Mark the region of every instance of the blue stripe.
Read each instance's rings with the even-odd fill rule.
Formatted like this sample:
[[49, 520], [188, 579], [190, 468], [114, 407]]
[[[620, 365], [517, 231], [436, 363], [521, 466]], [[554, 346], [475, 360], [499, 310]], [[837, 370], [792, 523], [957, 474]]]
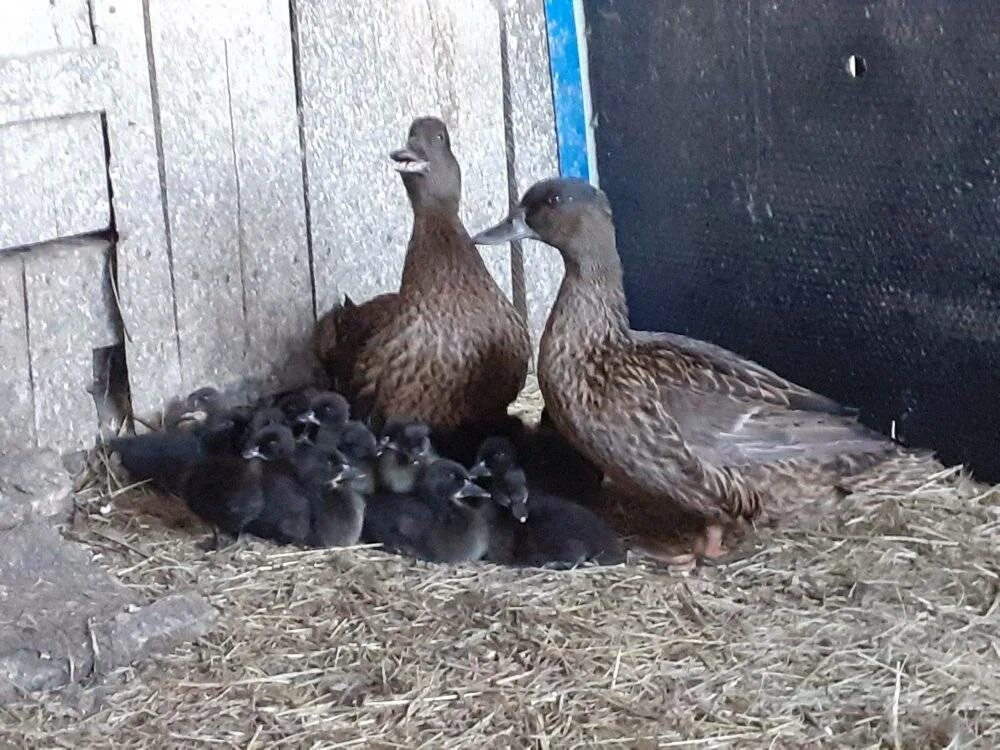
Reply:
[[585, 111], [584, 107], [579, 49], [574, 14], [574, 0], [545, 0], [545, 7], [560, 170], [562, 176], [577, 177], [589, 180]]

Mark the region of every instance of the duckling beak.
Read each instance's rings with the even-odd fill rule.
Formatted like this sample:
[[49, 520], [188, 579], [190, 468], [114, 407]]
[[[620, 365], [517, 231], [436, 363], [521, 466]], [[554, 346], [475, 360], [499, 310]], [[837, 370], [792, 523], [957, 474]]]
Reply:
[[342, 466], [336, 475], [330, 480], [329, 485], [334, 487], [346, 482], [363, 479], [367, 478], [367, 474], [364, 472], [348, 464]]
[[321, 424], [321, 422], [316, 415], [314, 411], [311, 409], [297, 417], [296, 421], [300, 423], [312, 424], [317, 426]]
[[469, 475], [472, 479], [492, 477], [492, 474], [485, 461], [480, 461], [469, 470]]
[[207, 420], [208, 414], [205, 410], [201, 409], [193, 410], [182, 413], [179, 417], [179, 422], [189, 422], [187, 421], [203, 422]]
[[528, 519], [528, 510], [526, 506], [527, 505], [514, 503], [511, 507], [511, 512], [518, 522], [524, 524]]
[[390, 152], [389, 157], [394, 162], [393, 166], [396, 171], [402, 173], [425, 174], [429, 171], [429, 162], [414, 148], [407, 146]]
[[259, 459], [264, 459], [265, 457], [257, 446], [246, 449], [242, 454], [242, 458], [246, 460]]
[[527, 224], [524, 210], [519, 206], [511, 211], [507, 218], [494, 226], [478, 233], [472, 239], [475, 244], [484, 245], [494, 245], [524, 239], [540, 239], [533, 229]]
[[491, 498], [491, 492], [479, 486], [470, 480], [467, 480], [454, 496], [458, 499], [471, 498]]

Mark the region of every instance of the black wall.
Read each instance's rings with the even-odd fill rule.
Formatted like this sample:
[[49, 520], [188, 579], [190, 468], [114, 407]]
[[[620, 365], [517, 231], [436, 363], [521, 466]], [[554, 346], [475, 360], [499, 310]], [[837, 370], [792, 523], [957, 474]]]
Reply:
[[[946, 461], [969, 461], [980, 478], [1000, 481], [1000, 9], [994, 0], [861, 2], [852, 0], [656, 0], [645, 2], [585, 0], [600, 179], [613, 204], [634, 328], [677, 331], [719, 343], [824, 393], [862, 408], [865, 421], [887, 432], [892, 420], [905, 443], [934, 447]], [[864, 59], [850, 74], [847, 61], [852, 54]]]

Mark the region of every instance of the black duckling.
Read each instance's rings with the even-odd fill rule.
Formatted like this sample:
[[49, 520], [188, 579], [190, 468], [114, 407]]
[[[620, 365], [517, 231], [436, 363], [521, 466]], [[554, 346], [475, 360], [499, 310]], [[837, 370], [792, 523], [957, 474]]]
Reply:
[[306, 542], [310, 546], [323, 548], [351, 546], [357, 543], [361, 536], [365, 514], [366, 498], [370, 491], [370, 471], [358, 465], [342, 452], [327, 454], [327, 464], [311, 471], [307, 469], [302, 476], [303, 480], [311, 489], [311, 527]]
[[296, 444], [290, 428], [282, 425], [270, 425], [259, 430], [241, 457], [255, 466], [259, 464], [259, 481], [264, 497], [263, 506], [255, 517], [244, 526], [244, 530], [256, 536], [283, 544], [304, 544], [310, 534], [312, 511], [312, 494], [316, 487], [311, 487], [304, 481], [296, 459]]
[[[848, 409], [726, 349], [675, 334], [641, 333], [630, 330], [611, 210], [606, 195], [582, 180], [548, 179], [533, 185], [503, 222], [475, 237], [481, 245], [534, 237], [560, 250], [566, 271], [541, 342], [537, 373], [546, 409], [561, 434], [623, 490], [658, 505], [677, 503], [703, 516], [718, 532], [725, 517], [753, 519], [763, 512], [769, 519], [805, 510], [821, 496], [831, 495], [848, 475], [873, 466], [900, 452], [892, 442], [858, 424]], [[709, 532], [708, 556], [722, 552]]]
[[366, 510], [363, 537], [368, 542], [381, 543], [386, 550], [433, 562], [450, 563], [482, 559], [489, 546], [492, 503], [489, 492], [475, 484], [462, 465], [440, 458], [425, 468], [419, 479], [415, 495], [378, 493], [369, 500]]
[[[531, 352], [526, 323], [492, 278], [459, 218], [462, 173], [451, 148], [447, 126], [437, 118], [423, 117], [412, 121], [406, 146], [390, 155], [401, 176], [415, 216], [398, 294], [378, 298], [359, 306], [330, 311], [317, 325], [314, 343], [318, 356], [333, 379], [351, 383], [346, 391], [353, 404], [369, 404], [379, 420], [401, 415], [421, 419], [436, 429], [448, 430], [502, 418], [524, 384]], [[344, 331], [349, 316], [358, 330]]]
[[163, 414], [163, 430], [170, 430], [181, 428], [188, 428], [204, 423], [211, 415], [220, 413], [226, 410], [229, 405], [222, 393], [213, 387], [202, 387], [192, 392], [183, 400], [169, 405]]
[[423, 468], [438, 458], [431, 441], [431, 430], [428, 424], [419, 420], [396, 419], [387, 421], [379, 443], [380, 453], [378, 460], [378, 482], [383, 489], [395, 493], [406, 493], [414, 491]]
[[186, 474], [181, 494], [193, 512], [227, 534], [237, 536], [252, 526], [263, 513], [266, 503], [264, 480], [264, 465], [271, 461], [286, 461], [294, 445], [288, 428], [269, 426], [253, 433], [244, 444], [242, 454], [225, 452], [207, 457], [192, 465]]
[[330, 391], [316, 393], [302, 409], [289, 415], [298, 441], [314, 443], [318, 441], [334, 443], [338, 435], [350, 417], [350, 407], [348, 401], [338, 393]]
[[494, 521], [489, 552], [486, 559], [497, 563], [526, 567], [573, 567], [588, 562], [603, 564], [616, 564], [625, 560], [621, 541], [598, 516], [588, 509], [565, 498], [543, 492], [529, 491], [530, 482], [524, 470], [514, 463], [511, 444], [502, 439], [492, 439], [484, 442], [479, 451], [481, 459], [472, 473], [490, 478], [490, 489], [493, 500], [500, 510]]
[[110, 450], [119, 456], [121, 464], [133, 481], [151, 481], [158, 489], [175, 494], [180, 494], [188, 469], [195, 463], [207, 457], [228, 453], [235, 454], [239, 449], [243, 439], [245, 424], [238, 416], [229, 411], [211, 415], [202, 423], [186, 429], [176, 429], [110, 439], [106, 444]]
[[[356, 420], [349, 420], [340, 431], [332, 448], [344, 456], [359, 473], [364, 474], [365, 478], [356, 477], [353, 481], [362, 493], [369, 495], [375, 491], [377, 484], [377, 462], [380, 455], [380, 449], [376, 437], [366, 425]], [[317, 445], [325, 447], [330, 444], [321, 441]]]

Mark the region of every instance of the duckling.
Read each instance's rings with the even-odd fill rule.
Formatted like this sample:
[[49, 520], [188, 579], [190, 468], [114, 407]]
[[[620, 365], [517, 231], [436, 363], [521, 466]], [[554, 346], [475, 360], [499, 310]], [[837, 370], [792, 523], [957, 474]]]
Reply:
[[329, 391], [317, 393], [309, 400], [304, 408], [292, 413], [290, 417], [293, 421], [299, 441], [314, 443], [318, 440], [334, 442], [351, 415], [348, 400], [338, 393]]
[[377, 474], [380, 485], [389, 492], [398, 493], [408, 493], [414, 491], [419, 477], [424, 467], [438, 458], [431, 442], [431, 431], [429, 425], [419, 420], [411, 420], [395, 418], [386, 423], [379, 445], [380, 451]]
[[366, 510], [363, 537], [367, 541], [380, 543], [388, 550], [433, 562], [451, 563], [481, 559], [488, 549], [490, 535], [489, 515], [491, 508], [490, 493], [474, 483], [460, 464], [446, 459], [438, 459], [426, 467], [419, 478], [416, 494], [412, 496], [392, 493], [378, 493], [369, 500]]
[[194, 463], [208, 456], [237, 452], [246, 425], [230, 412], [221, 412], [210, 416], [202, 423], [186, 429], [179, 428], [133, 436], [127, 436], [110, 439], [106, 444], [110, 450], [118, 455], [122, 465], [133, 481], [151, 481], [154, 486], [169, 493], [178, 494], [181, 490], [187, 472]]
[[[437, 118], [421, 117], [411, 123], [406, 146], [389, 154], [401, 176], [415, 216], [398, 294], [385, 296], [356, 307], [342, 307], [327, 314], [317, 326], [314, 347], [325, 368], [354, 404], [369, 406], [378, 420], [401, 416], [424, 420], [434, 429], [451, 429], [501, 419], [523, 386], [531, 353], [526, 321], [493, 280], [458, 216], [461, 193], [461, 169], [452, 151], [447, 126]], [[356, 328], [348, 331], [348, 318]]]
[[819, 487], [829, 494], [848, 474], [879, 463], [899, 451], [893, 443], [857, 423], [851, 411], [723, 348], [674, 334], [641, 333], [630, 331], [611, 209], [605, 194], [582, 180], [549, 178], [533, 185], [504, 221], [474, 238], [481, 245], [534, 237], [556, 248], [564, 258], [565, 274], [540, 344], [538, 375], [545, 406], [559, 432], [616, 485], [654, 503], [678, 503], [710, 522], [707, 555], [719, 555], [718, 523], [728, 517], [753, 520], [763, 512], [768, 521], [803, 507], [802, 499]]
[[243, 452], [242, 457], [253, 464], [261, 463], [259, 481], [264, 497], [263, 506], [255, 517], [244, 526], [244, 530], [256, 536], [283, 544], [304, 544], [310, 534], [312, 513], [311, 488], [302, 480], [302, 473], [294, 460], [296, 444], [290, 428], [282, 425], [271, 425], [258, 430], [250, 446]]
[[185, 476], [181, 494], [193, 512], [227, 534], [237, 536], [254, 525], [264, 510], [266, 503], [264, 480], [264, 463], [271, 460], [283, 461], [289, 455], [291, 436], [287, 428], [269, 426], [254, 432], [245, 443], [242, 454], [232, 454], [226, 451], [205, 458], [193, 464]]
[[191, 392], [183, 401], [171, 403], [165, 411], [163, 417], [163, 429], [168, 430], [179, 428], [189, 428], [203, 423], [212, 415], [225, 411], [228, 406], [227, 400], [220, 391], [213, 387], [203, 387]]
[[602, 474], [552, 428], [543, 423], [530, 430], [525, 430], [516, 442], [503, 435], [490, 436], [479, 445], [470, 474], [476, 478], [491, 476], [491, 470], [496, 471], [516, 465], [525, 470], [531, 494], [545, 493], [571, 498], [576, 502], [584, 504], [596, 503], [601, 497]]
[[529, 492], [529, 480], [524, 470], [516, 465], [511, 458], [510, 447], [501, 440], [485, 441], [480, 450], [481, 460], [479, 473], [491, 477], [491, 497], [501, 511], [494, 520], [487, 560], [498, 563], [523, 567], [574, 567], [587, 562], [602, 564], [617, 564], [625, 559], [621, 541], [598, 516], [583, 506], [558, 496], [541, 492]]
[[[349, 420], [340, 431], [334, 446], [335, 450], [346, 458], [358, 473], [363, 474], [365, 478], [357, 477], [352, 478], [353, 486], [366, 495], [372, 494], [376, 490], [377, 476], [377, 463], [380, 453], [378, 442], [375, 436], [367, 426], [359, 421]], [[321, 441], [318, 445], [325, 445]]]
[[306, 542], [311, 546], [324, 548], [356, 545], [361, 536], [366, 506], [366, 496], [370, 490], [370, 474], [343, 453], [336, 452], [329, 455], [329, 463], [317, 473], [306, 473], [303, 477], [307, 484], [316, 488], [311, 495], [311, 527]]

